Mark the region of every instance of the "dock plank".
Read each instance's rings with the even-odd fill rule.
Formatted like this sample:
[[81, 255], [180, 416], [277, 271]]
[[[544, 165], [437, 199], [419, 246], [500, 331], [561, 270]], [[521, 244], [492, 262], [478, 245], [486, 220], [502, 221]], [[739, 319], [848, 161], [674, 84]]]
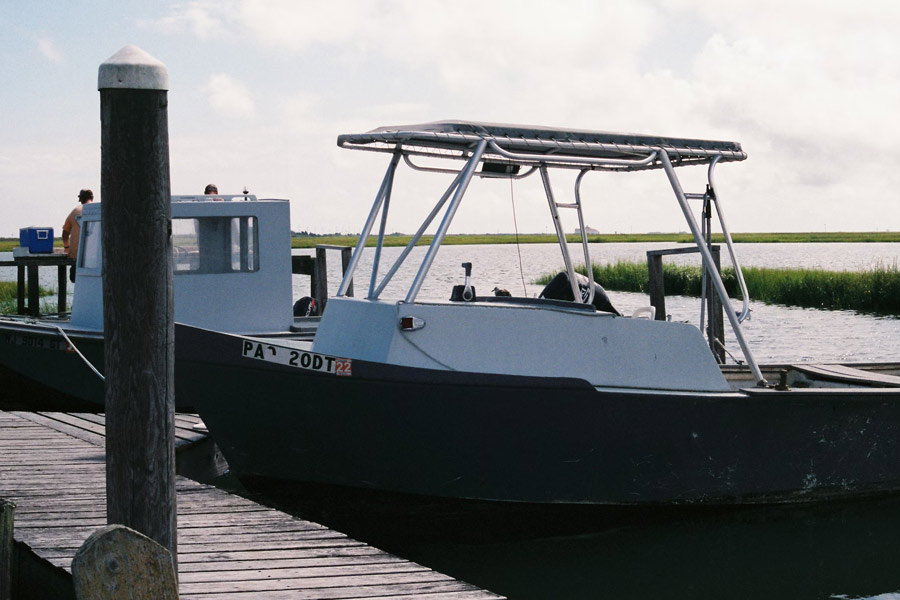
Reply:
[[[180, 597], [185, 600], [248, 599], [271, 600], [384, 599], [419, 597], [429, 600], [488, 600], [499, 596], [370, 546], [331, 529], [252, 502], [219, 489], [179, 476], [176, 480]], [[0, 498], [12, 499], [17, 505], [14, 537], [47, 564], [70, 574], [74, 553], [91, 533], [106, 525], [104, 423], [102, 415], [73, 415], [65, 413], [0, 413]], [[196, 416], [178, 416], [178, 444], [187, 446], [207, 437]]]

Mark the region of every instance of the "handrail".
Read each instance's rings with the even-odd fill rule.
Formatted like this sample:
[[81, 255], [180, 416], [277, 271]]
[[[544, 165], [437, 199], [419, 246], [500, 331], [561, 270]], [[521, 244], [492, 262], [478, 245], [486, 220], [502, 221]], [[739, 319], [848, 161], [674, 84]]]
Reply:
[[741, 268], [733, 248], [733, 242], [722, 211], [714, 183], [714, 169], [721, 158], [717, 157], [712, 160], [708, 170], [708, 181], [710, 186], [711, 198], [716, 208], [718, 218], [729, 253], [730, 258], [742, 293], [743, 303], [741, 312], [737, 320], [742, 323], [749, 315], [750, 311], [749, 300], [749, 294]]
[[[455, 169], [436, 167], [428, 167], [414, 164], [408, 153], [404, 153], [403, 158], [405, 163], [415, 171], [451, 174], [458, 175], [465, 167], [459, 169]], [[509, 174], [484, 172], [478, 173], [479, 177], [487, 178], [506, 179], [523, 179], [531, 175], [537, 170], [537, 166], [533, 166], [523, 173], [514, 175]]]
[[557, 157], [550, 155], [527, 154], [510, 152], [500, 147], [494, 140], [489, 140], [490, 150], [508, 159], [545, 164], [549, 160], [553, 162], [564, 162], [575, 165], [576, 164], [597, 166], [630, 167], [645, 166], [652, 163], [660, 152], [654, 151], [643, 159], [635, 160], [570, 156], [565, 155]]
[[541, 176], [552, 218], [556, 231], [566, 271], [572, 291], [574, 301], [579, 301], [581, 297], [581, 293], [575, 275], [574, 268], [568, 250], [567, 243], [563, 228], [560, 221], [556, 203], [554, 199], [549, 179], [548, 169], [546, 164], [541, 164], [540, 169]]
[[582, 239], [582, 243], [585, 261], [585, 269], [589, 284], [589, 293], [585, 303], [592, 304], [594, 299], [595, 292], [594, 285], [592, 264], [590, 259], [587, 235], [584, 223], [580, 191], [581, 182], [583, 177], [589, 170], [584, 168], [576, 178], [574, 192], [580, 231]]
[[710, 274], [711, 280], [722, 301], [723, 307], [744, 355], [758, 385], [765, 385], [766, 381], [750, 349], [733, 306], [729, 303], [728, 295], [721, 277], [715, 268], [713, 259], [710, 251], [703, 242], [701, 233], [676, 173], [666, 151], [661, 151], [660, 156], [662, 165], [665, 171], [699, 250], [703, 259], [703, 263]]
[[248, 193], [242, 194], [217, 194], [191, 195], [174, 195], [170, 196], [170, 202], [197, 202], [220, 201], [249, 201], [253, 202], [258, 201], [257, 195]]

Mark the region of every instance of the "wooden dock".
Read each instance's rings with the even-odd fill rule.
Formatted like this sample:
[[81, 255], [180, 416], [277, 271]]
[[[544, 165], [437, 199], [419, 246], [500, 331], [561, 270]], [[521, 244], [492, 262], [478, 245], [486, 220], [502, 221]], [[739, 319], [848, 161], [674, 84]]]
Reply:
[[[341, 533], [258, 504], [179, 475], [177, 485], [179, 591], [181, 599], [212, 600], [223, 598], [286, 599], [337, 599], [414, 597], [429, 600], [460, 600], [495, 599], [499, 596], [354, 540]], [[75, 415], [60, 413], [0, 413], [0, 497], [16, 503], [14, 527], [14, 581], [17, 598], [74, 598], [71, 576], [71, 562], [77, 549], [92, 532], [106, 525], [105, 470], [102, 415]], [[182, 452], [205, 436], [194, 425], [197, 418], [178, 415], [178, 437]]]

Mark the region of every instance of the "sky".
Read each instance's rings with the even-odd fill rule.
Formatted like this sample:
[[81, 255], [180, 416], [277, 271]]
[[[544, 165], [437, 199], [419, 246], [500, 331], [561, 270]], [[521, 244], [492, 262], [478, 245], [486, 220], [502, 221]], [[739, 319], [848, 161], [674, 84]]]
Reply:
[[[335, 145], [338, 134], [363, 132], [382, 126], [445, 120], [467, 120], [740, 141], [749, 159], [717, 167], [716, 182], [731, 232], [900, 230], [900, 175], [892, 141], [900, 136], [900, 4], [894, 1], [756, 0], [752, 2], [693, 0], [452, 0], [305, 0], [87, 1], [3, 0], [0, 4], [0, 69], [5, 83], [0, 89], [0, 237], [16, 236], [21, 226], [54, 226], [57, 235], [81, 188], [100, 192], [100, 100], [96, 82], [100, 64], [130, 43], [165, 63], [169, 75], [168, 108], [172, 194], [196, 194], [213, 181], [222, 193], [239, 193], [245, 186], [260, 197], [290, 198], [293, 231], [359, 233], [389, 160], [388, 155], [344, 150]], [[582, 188], [586, 225], [603, 232], [685, 231], [687, 227], [663, 172], [590, 173]], [[451, 233], [551, 232], [552, 226], [540, 179], [534, 176], [520, 181], [475, 180], [455, 218]], [[412, 233], [449, 183], [449, 177], [399, 170], [387, 230]], [[695, 167], [680, 170], [686, 191], [703, 191], [706, 169]], [[574, 174], [563, 173], [551, 179], [558, 202], [572, 195]], [[577, 227], [574, 215], [564, 214], [566, 231]]]

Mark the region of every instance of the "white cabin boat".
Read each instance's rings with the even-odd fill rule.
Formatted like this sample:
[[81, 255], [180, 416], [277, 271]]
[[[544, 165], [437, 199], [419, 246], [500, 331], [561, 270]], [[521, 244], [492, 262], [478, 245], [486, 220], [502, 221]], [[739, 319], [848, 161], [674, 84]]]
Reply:
[[[310, 339], [319, 317], [296, 319], [293, 315], [290, 216], [290, 201], [281, 199], [260, 199], [250, 194], [228, 195], [172, 196], [171, 203], [175, 321], [202, 327], [257, 336], [296, 339]], [[25, 380], [33, 389], [47, 388], [57, 394], [100, 407], [103, 403], [103, 320], [102, 203], [88, 203], [83, 208], [71, 318], [0, 316], [0, 368]], [[189, 406], [182, 397], [176, 399], [180, 409]]]

